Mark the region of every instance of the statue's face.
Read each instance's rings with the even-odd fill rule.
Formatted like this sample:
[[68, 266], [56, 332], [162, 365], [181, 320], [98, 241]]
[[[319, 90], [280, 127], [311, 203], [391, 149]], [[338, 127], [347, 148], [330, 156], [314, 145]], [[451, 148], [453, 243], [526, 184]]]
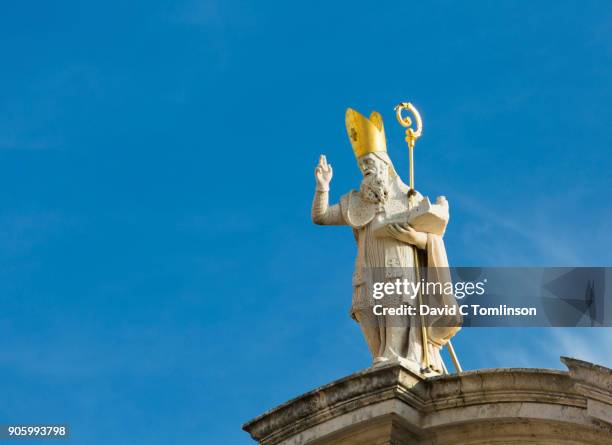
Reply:
[[386, 201], [389, 195], [389, 167], [384, 161], [372, 154], [368, 154], [359, 159], [359, 166], [364, 176], [360, 189], [362, 198], [371, 202], [381, 203]]
[[363, 156], [359, 159], [359, 166], [364, 176], [365, 177], [371, 174], [375, 175], [380, 176], [384, 173], [386, 173], [387, 167], [386, 163], [379, 158], [371, 153]]

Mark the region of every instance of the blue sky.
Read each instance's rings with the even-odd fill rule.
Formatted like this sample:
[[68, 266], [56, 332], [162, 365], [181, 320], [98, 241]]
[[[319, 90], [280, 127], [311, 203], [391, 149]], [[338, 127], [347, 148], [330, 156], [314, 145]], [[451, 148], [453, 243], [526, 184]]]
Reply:
[[[390, 153], [400, 171], [407, 172], [406, 149], [391, 109], [398, 101], [411, 100], [423, 114], [425, 132], [416, 149], [416, 183], [424, 195], [447, 195], [453, 215], [445, 238], [452, 265], [580, 265], [611, 266], [611, 206], [612, 5], [606, 1], [437, 1], [415, 6], [404, 2], [239, 2], [235, 1], [31, 2], [4, 3], [0, 11], [0, 375], [0, 422], [63, 422], [72, 426], [72, 444], [251, 444], [240, 425], [261, 412], [314, 387], [366, 367], [370, 360], [357, 326], [348, 316], [354, 244], [349, 229], [313, 227], [309, 219], [314, 167], [321, 152], [333, 163], [332, 200], [356, 186], [360, 177], [344, 129], [344, 109], [379, 110], [385, 119]], [[612, 366], [612, 334], [607, 329], [465, 330], [453, 342], [466, 369], [505, 366], [561, 367], [558, 358], [562, 353]]]

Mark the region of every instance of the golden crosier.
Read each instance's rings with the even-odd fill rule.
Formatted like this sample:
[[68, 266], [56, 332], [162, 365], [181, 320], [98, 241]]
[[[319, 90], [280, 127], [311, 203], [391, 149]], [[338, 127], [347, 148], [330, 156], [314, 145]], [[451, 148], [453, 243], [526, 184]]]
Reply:
[[[409, 102], [402, 102], [395, 107], [396, 115], [398, 121], [402, 126], [406, 128], [406, 134], [405, 141], [407, 142], [409, 150], [409, 158], [410, 170], [409, 174], [410, 182], [410, 189], [413, 194], [415, 190], [414, 179], [414, 154], [413, 152], [416, 140], [422, 135], [422, 119], [417, 109]], [[403, 117], [401, 111], [406, 110], [410, 112], [415, 116], [417, 130], [411, 129], [412, 121], [409, 116]]]
[[366, 154], [378, 152], [387, 152], [386, 141], [382, 117], [379, 112], [372, 112], [369, 119], [365, 117], [355, 110], [348, 108], [346, 112], [346, 126], [348, 135], [356, 158], [358, 159]]

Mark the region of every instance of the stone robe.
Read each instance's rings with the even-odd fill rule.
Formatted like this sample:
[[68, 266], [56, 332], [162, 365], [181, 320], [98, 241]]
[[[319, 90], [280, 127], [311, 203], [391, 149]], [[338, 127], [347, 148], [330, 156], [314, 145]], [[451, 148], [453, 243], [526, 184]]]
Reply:
[[[397, 177], [390, 185], [389, 199], [382, 205], [363, 201], [358, 191], [352, 191], [342, 197], [337, 205], [328, 206], [328, 192], [316, 190], [312, 210], [312, 218], [315, 223], [325, 225], [347, 225], [352, 227], [357, 244], [357, 253], [352, 283], [353, 289], [350, 314], [360, 324], [375, 363], [388, 360], [397, 360], [418, 371], [422, 368], [423, 362], [421, 329], [413, 327], [420, 326], [419, 319], [399, 316], [373, 316], [372, 308], [376, 303], [386, 307], [398, 307], [403, 304], [417, 306], [417, 300], [404, 295], [386, 296], [379, 300], [372, 299], [371, 282], [394, 282], [398, 279], [416, 281], [415, 257], [421, 267], [435, 267], [434, 273], [444, 275], [433, 279], [450, 280], [443, 270], [449, 266], [441, 236], [428, 234], [427, 248], [423, 251], [412, 245], [388, 236], [376, 236], [377, 232], [391, 222], [406, 221], [412, 208], [423, 198], [418, 192], [410, 205], [407, 195], [408, 188]], [[434, 370], [441, 373], [444, 368], [439, 349], [459, 328], [454, 328], [446, 321], [441, 328], [428, 327], [430, 364]], [[438, 296], [438, 304], [457, 304], [453, 297]]]

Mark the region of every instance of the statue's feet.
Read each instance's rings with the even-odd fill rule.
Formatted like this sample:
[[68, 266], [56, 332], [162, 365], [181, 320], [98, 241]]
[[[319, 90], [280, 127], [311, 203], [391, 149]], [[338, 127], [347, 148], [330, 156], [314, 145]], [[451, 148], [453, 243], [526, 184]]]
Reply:
[[421, 363], [408, 358], [401, 357], [399, 360], [400, 364], [414, 373], [420, 375], [424, 377], [431, 377], [443, 374], [443, 372], [439, 370], [432, 368], [424, 368]]
[[373, 361], [372, 366], [379, 366], [384, 364], [388, 362], [389, 360], [388, 358], [383, 356], [378, 356], [380, 357], [375, 357]]
[[440, 375], [444, 373], [443, 371], [431, 368], [427, 369], [423, 368], [422, 364], [409, 358], [401, 357], [395, 355], [391, 357], [381, 356], [375, 357], [373, 360], [372, 367], [381, 366], [385, 364], [397, 363], [406, 368], [412, 372], [418, 375], [425, 377], [430, 377]]
[[413, 360], [406, 358], [400, 358], [399, 361], [401, 365], [416, 374], [423, 375], [422, 370], [420, 364]]

